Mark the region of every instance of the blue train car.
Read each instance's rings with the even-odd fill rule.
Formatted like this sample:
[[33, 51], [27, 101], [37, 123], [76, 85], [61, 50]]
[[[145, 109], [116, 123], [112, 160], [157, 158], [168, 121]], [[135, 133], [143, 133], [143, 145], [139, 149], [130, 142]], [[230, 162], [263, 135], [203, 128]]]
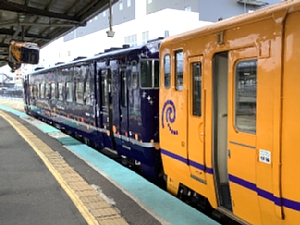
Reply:
[[102, 148], [114, 149], [117, 154], [136, 166], [139, 166], [143, 175], [150, 179], [156, 179], [161, 169], [161, 161], [159, 149], [158, 119], [159, 89], [159, 51], [160, 39], [141, 46], [130, 48], [126, 46], [119, 49], [109, 49], [95, 57], [76, 60], [69, 63], [60, 64], [50, 68], [37, 70], [27, 75], [24, 83], [25, 91], [25, 108], [26, 112], [68, 132], [81, 136], [85, 141], [93, 143]]

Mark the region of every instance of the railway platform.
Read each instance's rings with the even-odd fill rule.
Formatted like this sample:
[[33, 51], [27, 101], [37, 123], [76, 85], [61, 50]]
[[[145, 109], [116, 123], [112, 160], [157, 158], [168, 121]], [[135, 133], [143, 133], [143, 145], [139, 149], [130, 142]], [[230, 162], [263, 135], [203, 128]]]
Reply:
[[22, 101], [16, 100], [0, 99], [0, 224], [4, 225], [17, 224], [37, 224], [50, 225], [54, 224], [71, 225], [81, 224], [120, 225], [157, 225], [161, 224], [184, 225], [200, 224], [205, 225], [214, 225], [218, 223], [177, 199], [146, 180], [134, 172], [49, 125], [35, 119], [22, 112]]

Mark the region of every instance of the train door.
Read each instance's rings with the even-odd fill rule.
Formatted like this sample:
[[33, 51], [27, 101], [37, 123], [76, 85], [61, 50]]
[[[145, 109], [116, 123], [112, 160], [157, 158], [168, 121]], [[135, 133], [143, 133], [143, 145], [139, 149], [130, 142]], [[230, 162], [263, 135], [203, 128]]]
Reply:
[[120, 95], [120, 130], [122, 134], [127, 133], [128, 135], [129, 129], [129, 120], [128, 115], [129, 117], [128, 104], [128, 73], [131, 71], [129, 71], [124, 68], [122, 68], [120, 72], [120, 76], [121, 82], [120, 81], [121, 86]]
[[[214, 95], [213, 118], [213, 135], [214, 157], [214, 163], [216, 174], [216, 182], [220, 207], [253, 224], [259, 224], [259, 208], [256, 188], [256, 172], [255, 168], [256, 158], [256, 80], [257, 51], [254, 47], [215, 54], [213, 61], [213, 91]], [[249, 206], [251, 204], [251, 210], [246, 210]]]
[[[248, 48], [231, 51], [229, 54], [229, 59], [228, 106], [228, 136], [228, 166], [229, 180], [232, 202], [233, 214], [253, 224], [260, 224], [260, 216], [256, 184], [256, 163], [257, 159], [256, 148], [256, 124], [257, 68], [257, 56], [258, 52], [256, 47]], [[247, 208], [251, 205], [251, 210], [244, 210]]]
[[98, 72], [100, 79], [98, 80], [98, 84], [100, 88], [99, 90], [98, 88], [99, 95], [99, 99], [98, 116], [100, 122], [100, 126], [102, 130], [104, 135], [102, 135], [103, 137], [104, 146], [113, 149], [115, 149], [115, 144], [113, 132], [113, 118], [112, 97], [112, 72], [110, 68], [103, 68], [98, 71]]
[[213, 126], [213, 142], [214, 162], [215, 180], [216, 182], [219, 206], [231, 211], [232, 209], [231, 195], [229, 185], [228, 173], [227, 160], [228, 149], [227, 144], [228, 136], [227, 132], [228, 122], [228, 60], [228, 52], [222, 52], [214, 55], [213, 62]]
[[[103, 147], [103, 137], [102, 133], [100, 129], [101, 128], [103, 127], [102, 109], [101, 96], [102, 92], [100, 91], [102, 87], [102, 75], [101, 70], [95, 70], [94, 73], [96, 74], [94, 82], [94, 89], [95, 101], [94, 105], [95, 109], [95, 120], [98, 133], [98, 137], [96, 141], [101, 148]], [[96, 62], [95, 63], [96, 65]]]
[[107, 117], [108, 126], [109, 127], [105, 128], [109, 130], [108, 134], [110, 141], [109, 147], [112, 149], [115, 149], [115, 142], [113, 128], [114, 115], [113, 108], [113, 93], [112, 95], [113, 89], [113, 72], [109, 67], [106, 71], [105, 69], [106, 73], [107, 86], [105, 89], [107, 98], [108, 110], [108, 119]]
[[205, 159], [204, 126], [204, 121], [205, 93], [203, 93], [202, 84], [202, 56], [195, 57], [189, 58], [189, 66], [190, 93], [190, 97], [189, 95], [190, 103], [188, 109], [188, 144], [188, 158], [190, 162], [190, 169], [191, 177], [199, 182], [206, 184], [205, 171]]

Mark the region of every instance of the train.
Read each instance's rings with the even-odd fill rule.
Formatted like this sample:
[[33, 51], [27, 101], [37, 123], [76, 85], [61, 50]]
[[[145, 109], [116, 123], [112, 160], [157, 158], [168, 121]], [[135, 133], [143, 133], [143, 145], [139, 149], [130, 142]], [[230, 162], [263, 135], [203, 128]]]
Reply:
[[158, 50], [160, 38], [146, 45], [130, 48], [127, 44], [120, 48], [109, 48], [91, 58], [79, 57], [68, 63], [58, 63], [53, 67], [45, 69], [40, 68], [27, 76], [24, 83], [25, 91], [25, 111], [34, 116], [54, 125], [58, 128], [81, 137], [87, 144], [91, 143], [100, 148], [106, 148], [114, 151], [130, 163], [139, 167], [142, 174], [150, 180], [156, 180], [161, 170], [161, 161], [158, 144], [159, 133], [158, 129], [159, 79], [159, 71]]
[[300, 89], [298, 84], [300, 67], [300, 30], [297, 25], [300, 20], [300, 0], [289, 0], [249, 13], [222, 20], [210, 25], [135, 47], [116, 49], [92, 57], [58, 65], [51, 68], [35, 71], [27, 75], [24, 83], [25, 109], [27, 113], [47, 121], [60, 128], [68, 130], [81, 136], [87, 141], [114, 150], [120, 156], [127, 159], [140, 168], [144, 176], [154, 180], [164, 176], [167, 191], [186, 200], [209, 207], [241, 224], [270, 225], [296, 225], [300, 219], [300, 181], [298, 172], [300, 157], [299, 151], [300, 147]]

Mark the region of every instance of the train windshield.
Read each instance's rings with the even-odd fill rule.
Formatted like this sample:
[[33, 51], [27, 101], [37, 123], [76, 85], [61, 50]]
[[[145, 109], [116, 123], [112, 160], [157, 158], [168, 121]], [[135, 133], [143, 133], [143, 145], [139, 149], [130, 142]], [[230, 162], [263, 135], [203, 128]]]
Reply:
[[159, 86], [159, 61], [157, 60], [145, 60], [140, 62], [140, 69], [141, 79], [140, 77], [141, 84], [141, 88], [158, 88]]

